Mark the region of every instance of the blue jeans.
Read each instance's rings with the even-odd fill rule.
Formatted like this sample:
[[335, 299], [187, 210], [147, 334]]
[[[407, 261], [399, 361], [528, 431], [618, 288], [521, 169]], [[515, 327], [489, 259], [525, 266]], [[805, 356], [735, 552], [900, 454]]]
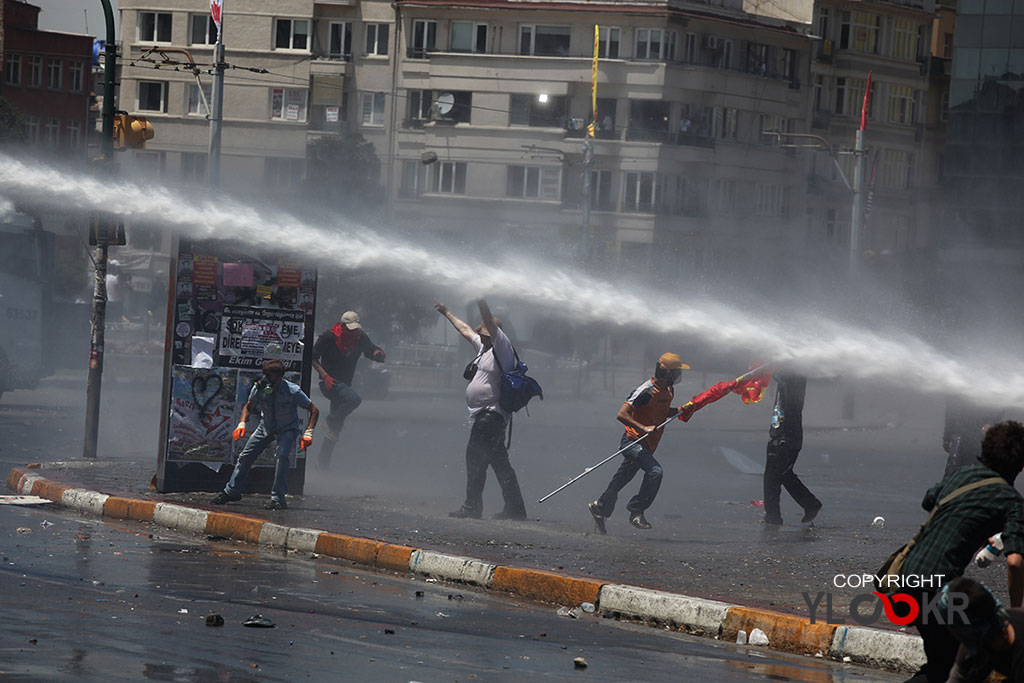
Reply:
[[[240, 454], [232, 475], [224, 490], [230, 496], [234, 497], [242, 494], [253, 462], [275, 438], [275, 435], [268, 433], [262, 419]], [[275, 476], [270, 496], [277, 500], [284, 500], [287, 490], [291, 455], [298, 437], [298, 429], [288, 429], [277, 434], [276, 465]]]
[[[633, 496], [627, 504], [627, 509], [631, 514], [641, 513], [650, 507], [659, 490], [663, 475], [663, 469], [648, 448], [641, 441], [623, 453], [623, 460], [604, 493], [598, 499], [599, 506], [606, 517], [611, 515], [614, 510], [618, 494], [636, 475], [642, 468], [644, 475], [638, 495]], [[633, 440], [626, 434], [623, 434], [620, 444], [620, 448], [625, 446]]]
[[[326, 419], [327, 426], [339, 436], [346, 418], [361, 404], [361, 398], [348, 384], [338, 381], [334, 389], [328, 392], [323, 390], [321, 385], [322, 392], [330, 401], [330, 411]], [[337, 442], [331, 439], [325, 434], [319, 453], [318, 461], [321, 467], [328, 464]]]

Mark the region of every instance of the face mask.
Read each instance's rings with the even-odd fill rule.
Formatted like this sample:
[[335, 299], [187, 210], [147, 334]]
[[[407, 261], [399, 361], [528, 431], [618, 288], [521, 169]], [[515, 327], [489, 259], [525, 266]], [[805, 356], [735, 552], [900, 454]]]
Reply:
[[670, 370], [659, 363], [656, 367], [655, 378], [663, 381], [673, 386], [681, 377], [682, 373], [681, 369]]

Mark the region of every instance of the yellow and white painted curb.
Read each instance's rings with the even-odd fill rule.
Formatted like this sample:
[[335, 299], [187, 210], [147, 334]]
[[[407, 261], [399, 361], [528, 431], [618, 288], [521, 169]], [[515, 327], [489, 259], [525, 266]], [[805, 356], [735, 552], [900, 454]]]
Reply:
[[113, 518], [151, 522], [179, 531], [221, 536], [258, 545], [282, 547], [351, 561], [369, 567], [468, 584], [537, 601], [573, 606], [590, 601], [603, 616], [646, 621], [734, 643], [740, 630], [750, 633], [756, 628], [766, 633], [772, 649], [895, 669], [915, 670], [926, 661], [920, 637], [893, 631], [855, 626], [812, 624], [803, 617], [661, 591], [544, 571], [495, 564], [481, 560], [314, 529], [286, 527], [263, 519], [229, 512], [210, 511], [184, 505], [125, 498], [67, 486], [46, 479], [29, 467], [15, 467], [8, 476], [8, 488], [20, 494], [39, 496], [73, 510]]

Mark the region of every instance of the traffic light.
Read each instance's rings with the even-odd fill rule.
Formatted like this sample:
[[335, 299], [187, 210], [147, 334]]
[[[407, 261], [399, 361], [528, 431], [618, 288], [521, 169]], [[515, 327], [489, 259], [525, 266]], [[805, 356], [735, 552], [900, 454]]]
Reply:
[[134, 148], [140, 149], [145, 148], [146, 140], [154, 138], [154, 130], [145, 117], [121, 113], [114, 116], [114, 124], [113, 131], [115, 148], [121, 149]]
[[126, 235], [123, 221], [111, 214], [104, 212], [93, 212], [90, 217], [90, 225], [88, 242], [89, 246], [95, 246], [99, 243], [105, 243], [109, 246], [126, 246]]

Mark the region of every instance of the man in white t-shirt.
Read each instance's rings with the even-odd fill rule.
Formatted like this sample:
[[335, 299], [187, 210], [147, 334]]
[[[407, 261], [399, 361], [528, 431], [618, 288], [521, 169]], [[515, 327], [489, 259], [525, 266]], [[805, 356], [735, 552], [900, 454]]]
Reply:
[[476, 357], [463, 374], [469, 381], [466, 392], [466, 400], [472, 422], [471, 435], [466, 449], [467, 487], [466, 499], [461, 508], [451, 513], [452, 518], [481, 518], [483, 506], [482, 497], [488, 465], [494, 470], [504, 498], [504, 509], [494, 519], [526, 520], [525, 506], [516, 474], [510, 463], [505, 441], [505, 432], [508, 416], [499, 405], [501, 372], [515, 367], [515, 356], [511, 342], [501, 328], [501, 321], [493, 316], [485, 300], [480, 298], [477, 302], [483, 322], [475, 329], [449, 311], [445, 305], [435, 300], [435, 309], [449, 320], [453, 326], [474, 348]]

